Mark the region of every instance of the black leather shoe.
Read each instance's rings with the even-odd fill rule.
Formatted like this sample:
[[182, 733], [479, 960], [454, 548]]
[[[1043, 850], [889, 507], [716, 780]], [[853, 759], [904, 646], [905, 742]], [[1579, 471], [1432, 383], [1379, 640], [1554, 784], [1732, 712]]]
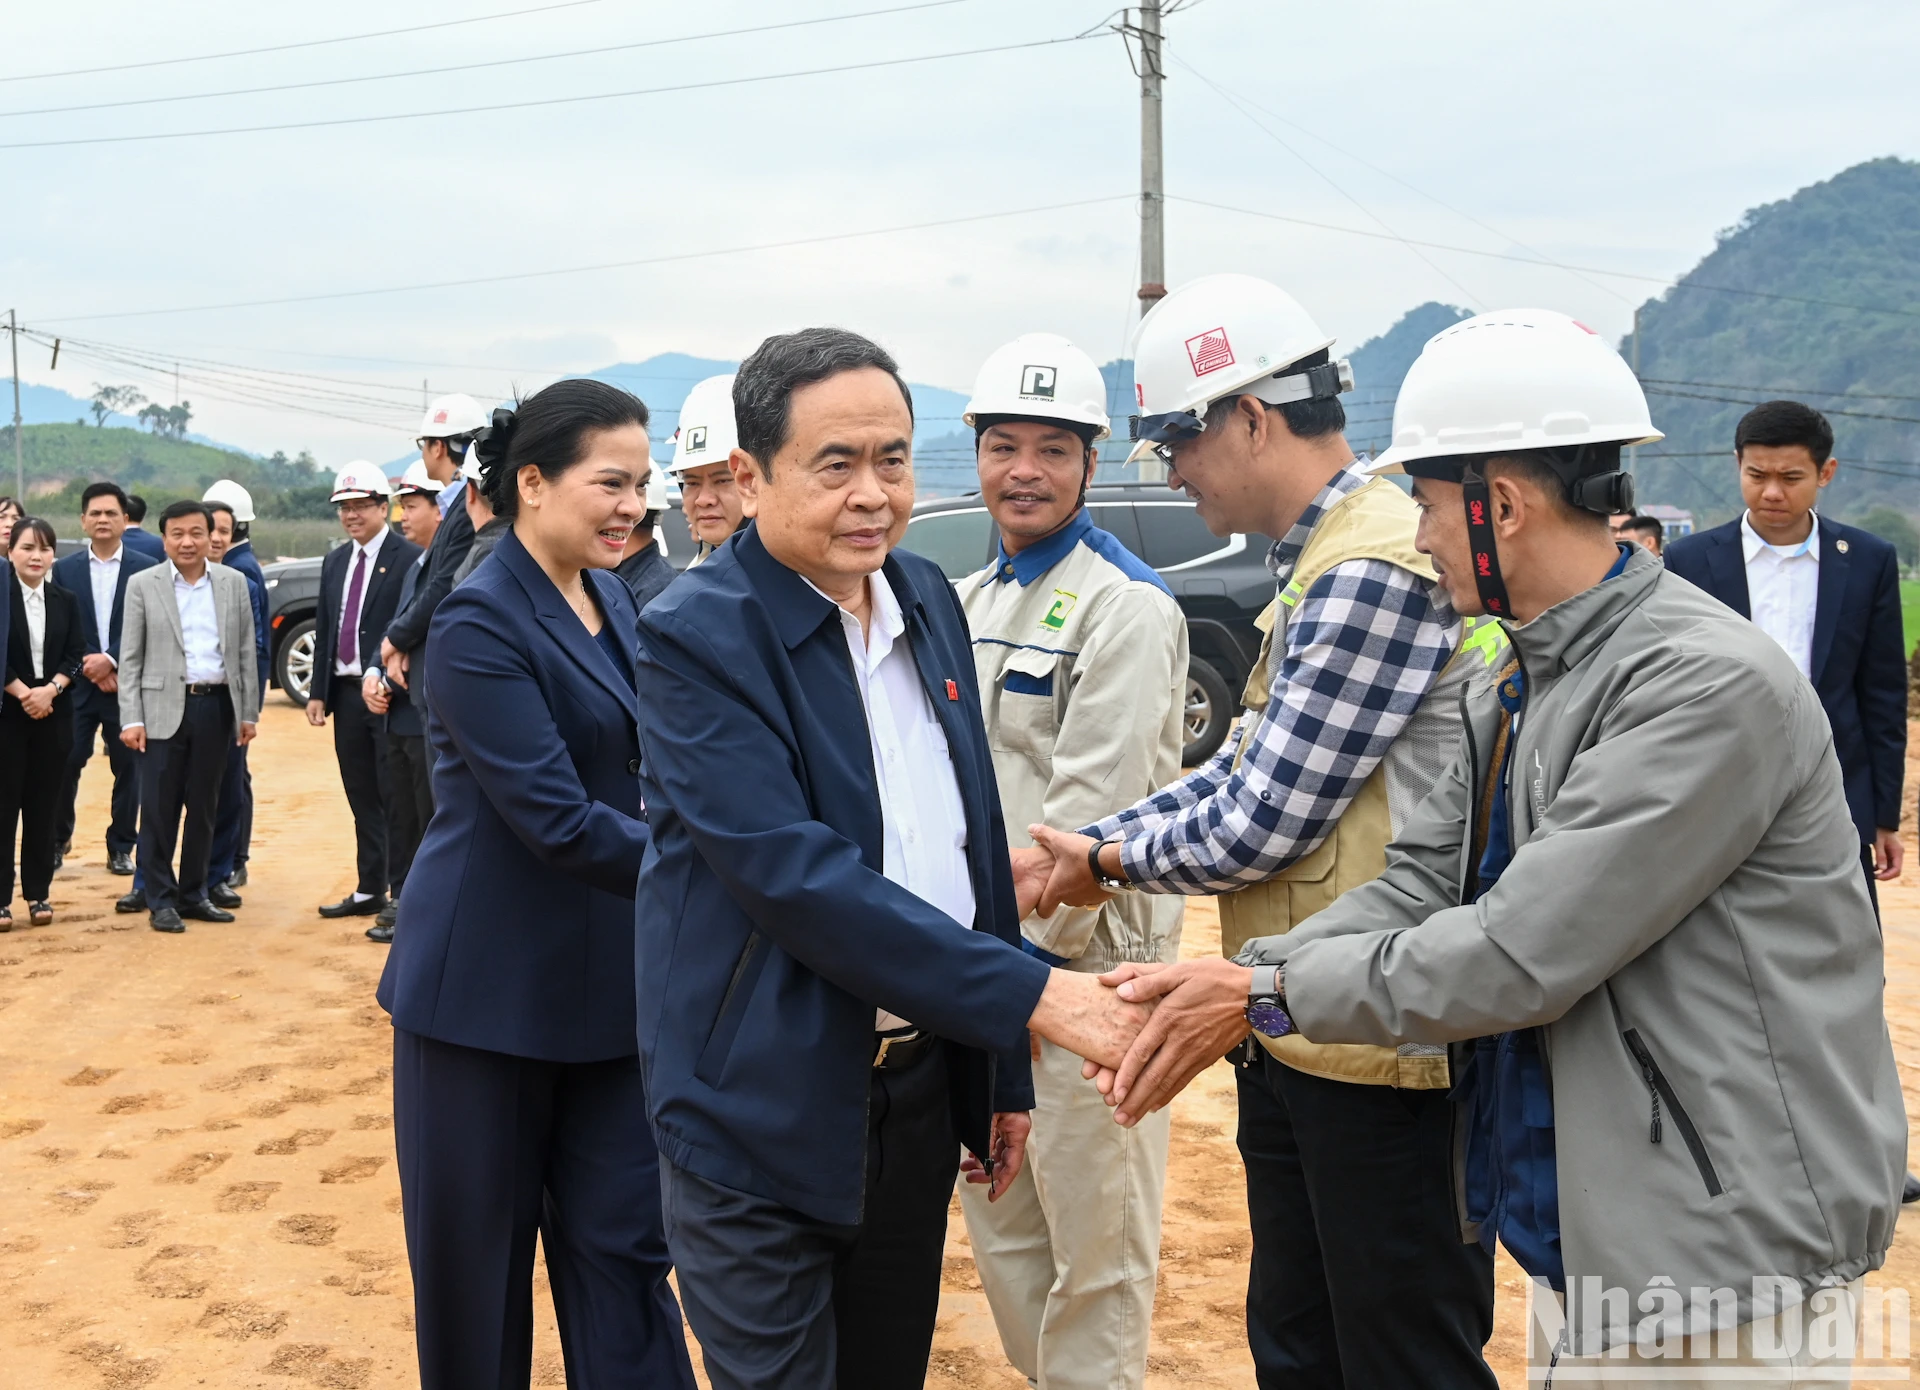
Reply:
[[397, 915], [398, 903], [397, 899], [389, 899], [376, 916], [376, 926], [386, 928], [390, 933], [397, 921]]
[[226, 881], [210, 884], [208, 891], [208, 900], [216, 907], [223, 909], [235, 909], [243, 906], [243, 899], [238, 893], [234, 892]]
[[108, 864], [108, 869], [111, 874], [122, 876], [132, 876], [135, 872], [135, 866], [131, 852], [110, 853]]
[[218, 923], [230, 923], [236, 920], [232, 913], [224, 911], [206, 899], [182, 903], [178, 915], [183, 918]]
[[360, 899], [356, 899], [350, 895], [338, 903], [319, 906], [318, 911], [322, 917], [331, 919], [358, 916], [376, 916], [384, 907], [384, 900], [377, 896]]
[[243, 863], [237, 866], [227, 880], [230, 886], [236, 889], [246, 886], [248, 880], [246, 867]]
[[377, 923], [365, 931], [367, 938], [378, 943], [391, 944], [394, 938], [394, 927], [390, 924]]
[[1912, 1172], [1908, 1172], [1905, 1176], [1901, 1201], [1904, 1205], [1920, 1200], [1920, 1177], [1916, 1177]]
[[153, 930], [173, 934], [183, 933], [186, 929], [180, 913], [170, 909], [160, 909], [151, 914], [150, 925]]
[[121, 913], [133, 913], [148, 910], [148, 903], [144, 890], [137, 888], [117, 899], [115, 905], [115, 911]]

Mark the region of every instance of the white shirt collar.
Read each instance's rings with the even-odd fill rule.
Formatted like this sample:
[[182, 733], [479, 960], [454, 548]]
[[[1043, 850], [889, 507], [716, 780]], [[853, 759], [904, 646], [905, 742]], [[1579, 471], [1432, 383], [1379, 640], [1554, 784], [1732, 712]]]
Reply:
[[384, 524], [375, 536], [365, 543], [352, 542], [356, 552], [366, 554], [370, 560], [377, 554], [391, 526]]
[[23, 574], [15, 569], [14, 574], [28, 597], [40, 596], [47, 577], [43, 574], [41, 580], [37, 583], [29, 583]]
[[112, 555], [103, 559], [96, 554], [90, 544], [87, 552], [91, 563], [101, 565], [119, 563], [122, 559], [124, 551], [124, 544], [117, 545]]
[[1749, 512], [1742, 512], [1741, 527], [1744, 561], [1751, 564], [1763, 549], [1770, 550], [1780, 559], [1789, 560], [1808, 555], [1817, 562], [1819, 558], [1819, 519], [1816, 511], [1811, 513], [1811, 524], [1808, 535], [1803, 541], [1789, 546], [1778, 546], [1764, 540], [1752, 527]]
[[[876, 570], [867, 577], [871, 610], [865, 646], [872, 660], [876, 661], [887, 654], [894, 642], [904, 631], [904, 618], [896, 596], [882, 571]], [[843, 623], [857, 623], [857, 618], [804, 576], [800, 576], [809, 588], [834, 605], [840, 612]]]
[[200, 581], [186, 581], [181, 573], [170, 559], [167, 563], [173, 580], [176, 585], [185, 585], [189, 588], [198, 588], [210, 582], [210, 576], [215, 564], [210, 560], [206, 562]]

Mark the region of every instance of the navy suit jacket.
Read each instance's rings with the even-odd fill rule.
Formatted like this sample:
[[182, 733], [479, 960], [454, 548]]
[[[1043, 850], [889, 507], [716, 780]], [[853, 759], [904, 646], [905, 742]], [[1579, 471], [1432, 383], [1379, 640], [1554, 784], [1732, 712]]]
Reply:
[[224, 565], [238, 570], [247, 577], [255, 622], [256, 652], [259, 686], [264, 695], [270, 684], [271, 646], [268, 619], [269, 606], [266, 579], [249, 540], [242, 540], [230, 546], [220, 562]]
[[[53, 583], [74, 595], [78, 608], [82, 638], [87, 654], [106, 653], [118, 664], [125, 590], [132, 575], [161, 561], [123, 542], [121, 563], [110, 613], [103, 633], [94, 602], [89, 564], [90, 550], [84, 549], [56, 560], [49, 574]], [[99, 702], [118, 721], [118, 695], [102, 692], [83, 676], [76, 678], [73, 692], [76, 706]]]
[[[378, 666], [381, 641], [399, 603], [408, 570], [421, 551], [390, 526], [367, 578], [359, 612], [355, 645], [364, 671]], [[333, 667], [342, 618], [341, 597], [355, 547], [349, 544], [332, 547], [323, 558], [315, 621], [316, 648], [309, 700], [320, 700], [331, 713], [335, 691]]]
[[398, 1028], [454, 1044], [554, 1062], [592, 1062], [634, 1055], [632, 897], [648, 833], [640, 813], [636, 703], [629, 679], [635, 614], [625, 585], [609, 572], [587, 572], [606, 622], [622, 639], [623, 675], [511, 531], [486, 562], [438, 606], [425, 650], [432, 692], [427, 727], [437, 755], [433, 776], [435, 812], [407, 876], [406, 926], [396, 936], [377, 994]]
[[[388, 691], [389, 705], [385, 728], [389, 734], [420, 737], [426, 733], [421, 701], [417, 702], [407, 688], [390, 684]], [[420, 553], [405, 567], [395, 611], [405, 611], [424, 572], [431, 551]]]
[[122, 534], [122, 542], [127, 548], [138, 551], [158, 561], [164, 561], [166, 557], [162, 541], [157, 535], [147, 532], [139, 525], [129, 525]]
[[976, 915], [969, 931], [883, 873], [883, 821], [866, 720], [836, 607], [770, 555], [751, 525], [650, 603], [640, 621], [640, 704], [646, 711], [641, 779], [653, 835], [635, 902], [635, 960], [641, 1051], [658, 1145], [673, 1164], [832, 1223], [856, 1223], [862, 1210], [876, 1005], [946, 1038], [956, 1133], [975, 1154], [986, 1154], [991, 1112], [1032, 1106], [1027, 1024], [1049, 970], [1022, 950], [1000, 803], [977, 696], [970, 635], [954, 589], [930, 561], [896, 550], [883, 568], [906, 619], [905, 637], [948, 742], [966, 816]]
[[[1871, 842], [1876, 828], [1896, 829], [1899, 825], [1906, 750], [1908, 688], [1896, 552], [1891, 544], [1868, 532], [1820, 517], [1818, 589], [1810, 675], [1830, 722], [1851, 814], [1863, 842]], [[1736, 521], [1673, 542], [1664, 555], [1668, 568], [1706, 590], [1743, 616], [1751, 617], [1740, 522]]]

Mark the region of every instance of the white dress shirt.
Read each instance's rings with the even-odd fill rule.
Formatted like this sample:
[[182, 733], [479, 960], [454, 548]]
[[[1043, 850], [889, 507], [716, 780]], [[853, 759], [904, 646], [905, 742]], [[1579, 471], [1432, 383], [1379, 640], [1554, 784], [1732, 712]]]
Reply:
[[1811, 680], [1811, 659], [1818, 597], [1819, 567], [1819, 533], [1817, 513], [1812, 515], [1809, 533], [1802, 542], [1782, 547], [1766, 542], [1752, 527], [1749, 515], [1742, 515], [1741, 531], [1751, 619], [1785, 650], [1803, 676]]
[[[354, 554], [348, 557], [337, 610], [344, 622], [356, 570], [362, 554], [366, 557], [360, 584], [360, 615], [364, 616], [365, 597], [376, 569], [378, 553], [390, 528], [384, 524], [372, 539], [365, 543], [353, 542]], [[362, 665], [358, 656], [359, 644], [357, 632], [354, 636], [355, 659], [349, 663], [339, 661], [337, 654], [337, 635], [334, 655], [334, 672], [335, 676], [358, 677], [362, 674]]]
[[219, 684], [227, 681], [220, 641], [217, 611], [210, 574], [203, 571], [200, 581], [189, 584], [169, 560], [173, 589], [182, 631], [187, 684]]
[[[883, 873], [968, 929], [974, 925], [976, 902], [966, 856], [968, 840], [963, 804], [947, 740], [937, 719], [909, 646], [901, 640], [905, 625], [899, 604], [883, 574], [876, 572], [869, 577], [870, 619], [864, 638], [858, 618], [841, 608], [839, 615], [865, 710], [883, 821]], [[908, 1026], [907, 1019], [876, 1009], [876, 1028], [883, 1031]]]
[[90, 547], [88, 551], [90, 584], [100, 644], [103, 652], [108, 645], [114, 601], [125, 547], [118, 544], [112, 555], [103, 561]]
[[45, 680], [45, 641], [46, 617], [44, 577], [39, 585], [29, 585], [23, 576], [16, 572], [15, 577], [19, 583], [23, 596], [27, 625], [32, 684]]

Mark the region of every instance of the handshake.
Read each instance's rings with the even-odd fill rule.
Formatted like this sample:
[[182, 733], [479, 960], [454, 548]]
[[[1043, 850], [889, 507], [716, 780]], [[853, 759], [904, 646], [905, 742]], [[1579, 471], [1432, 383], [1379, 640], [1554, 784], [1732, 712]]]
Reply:
[[[1055, 967], [1029, 1023], [1031, 1031], [1086, 1059], [1083, 1071], [1115, 1109], [1115, 1121], [1128, 1127], [1162, 1107], [1249, 1033], [1246, 1010], [1252, 970], [1215, 957], [1167, 965], [1128, 963], [1098, 977]], [[1010, 851], [1021, 914], [1050, 913], [1063, 904], [1092, 908], [1110, 896], [1096, 883], [1088, 857], [1095, 840], [1037, 824], [1029, 828], [1035, 847]]]

